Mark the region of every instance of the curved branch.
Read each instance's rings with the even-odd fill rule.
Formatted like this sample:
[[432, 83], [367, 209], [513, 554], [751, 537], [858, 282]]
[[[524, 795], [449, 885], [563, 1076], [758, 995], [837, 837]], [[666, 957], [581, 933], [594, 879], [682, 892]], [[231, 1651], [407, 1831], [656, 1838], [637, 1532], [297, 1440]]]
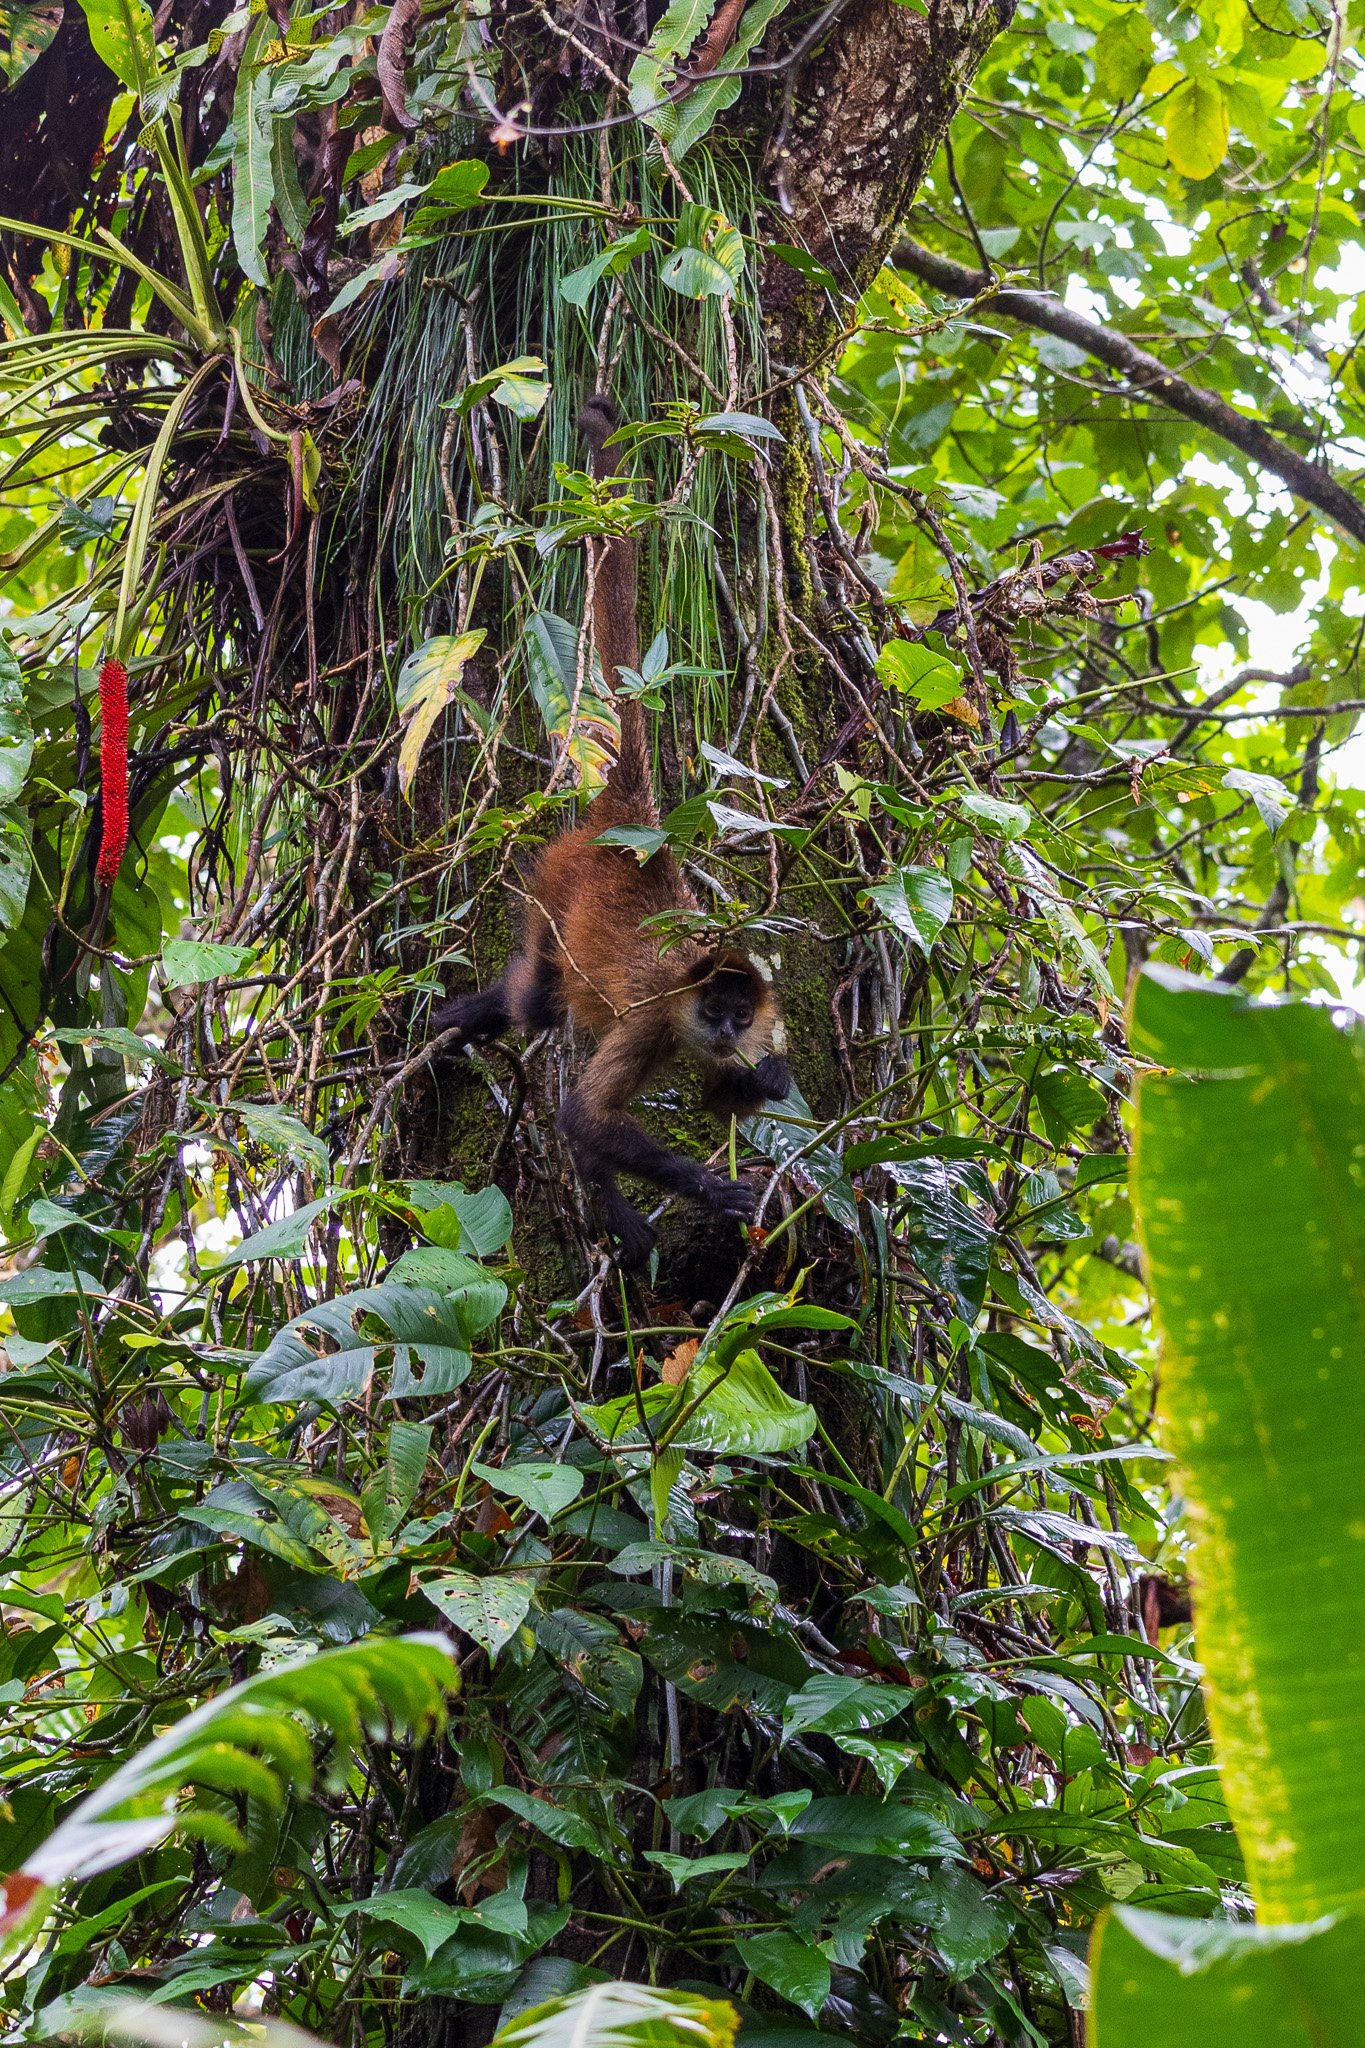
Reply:
[[1327, 467], [1298, 455], [1256, 420], [1241, 414], [1216, 394], [1184, 379], [1122, 333], [1074, 311], [1049, 294], [996, 285], [993, 279], [908, 240], [897, 245], [891, 261], [945, 294], [962, 299], [987, 299], [991, 310], [1026, 326], [1053, 334], [1100, 361], [1124, 378], [1130, 396], [1161, 403], [1211, 432], [1278, 479], [1296, 496], [1326, 516], [1356, 541], [1365, 543], [1365, 504], [1333, 477]]

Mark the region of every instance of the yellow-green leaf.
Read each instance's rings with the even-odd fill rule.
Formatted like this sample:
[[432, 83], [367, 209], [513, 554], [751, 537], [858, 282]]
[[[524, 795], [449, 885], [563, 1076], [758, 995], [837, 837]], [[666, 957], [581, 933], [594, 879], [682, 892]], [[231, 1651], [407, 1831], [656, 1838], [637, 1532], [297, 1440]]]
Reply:
[[1219, 84], [1207, 76], [1188, 77], [1172, 94], [1165, 109], [1164, 130], [1168, 160], [1181, 175], [1194, 181], [1210, 176], [1223, 161], [1227, 153], [1229, 126], [1226, 104]]
[[1131, 7], [1116, 15], [1102, 30], [1094, 45], [1094, 63], [1099, 83], [1115, 101], [1125, 101], [1139, 92], [1152, 68], [1154, 42], [1152, 30], [1141, 8]]
[[399, 752], [398, 769], [400, 789], [408, 797], [421, 753], [439, 715], [455, 697], [466, 663], [487, 637], [482, 628], [455, 635], [438, 635], [424, 642], [407, 657], [398, 680], [398, 706], [406, 727]]

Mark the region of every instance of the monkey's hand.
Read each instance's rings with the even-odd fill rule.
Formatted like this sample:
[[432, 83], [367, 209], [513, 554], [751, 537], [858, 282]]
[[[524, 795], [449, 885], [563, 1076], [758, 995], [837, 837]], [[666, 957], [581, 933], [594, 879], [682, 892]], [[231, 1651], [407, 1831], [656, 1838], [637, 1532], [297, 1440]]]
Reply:
[[733, 1216], [746, 1222], [752, 1219], [756, 1204], [755, 1191], [747, 1184], [715, 1173], [703, 1172], [697, 1190], [697, 1198], [718, 1214]]
[[769, 1053], [751, 1067], [735, 1063], [726, 1065], [714, 1071], [704, 1097], [704, 1105], [709, 1112], [723, 1119], [733, 1114], [741, 1117], [752, 1113], [765, 1101], [784, 1098], [791, 1090], [792, 1078], [787, 1062], [781, 1056]]
[[791, 1091], [792, 1075], [786, 1060], [778, 1054], [770, 1053], [760, 1060], [753, 1070], [753, 1080], [762, 1100], [783, 1100]]

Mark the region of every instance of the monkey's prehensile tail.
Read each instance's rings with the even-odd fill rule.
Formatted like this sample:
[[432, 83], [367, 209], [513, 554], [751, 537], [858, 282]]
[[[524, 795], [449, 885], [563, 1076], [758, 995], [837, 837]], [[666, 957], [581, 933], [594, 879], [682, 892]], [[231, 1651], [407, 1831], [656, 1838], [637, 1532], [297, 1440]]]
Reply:
[[[593, 639], [603, 675], [619, 714], [621, 734], [620, 749], [603, 795], [629, 806], [631, 817], [654, 814], [650, 751], [642, 707], [637, 698], [621, 692], [618, 671], [623, 667], [639, 670], [640, 654], [637, 618], [637, 569], [634, 542], [627, 537], [589, 543], [593, 562]], [[622, 450], [605, 445], [620, 421], [610, 394], [597, 392], [585, 400], [578, 422], [591, 451], [593, 475], [600, 479], [618, 474]]]

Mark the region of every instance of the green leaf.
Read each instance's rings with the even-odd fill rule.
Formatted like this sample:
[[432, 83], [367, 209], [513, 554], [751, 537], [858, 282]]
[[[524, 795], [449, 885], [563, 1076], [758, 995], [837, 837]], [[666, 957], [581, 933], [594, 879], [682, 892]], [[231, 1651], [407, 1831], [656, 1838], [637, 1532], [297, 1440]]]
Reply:
[[579, 632], [569, 621], [549, 611], [538, 611], [527, 621], [526, 642], [531, 684], [547, 735], [557, 748], [568, 742], [569, 757], [578, 772], [584, 792], [590, 795], [602, 786], [620, 745], [620, 719], [616, 708], [594, 687], [591, 663], [581, 692], [578, 687]]
[[1223, 162], [1228, 149], [1229, 125], [1226, 103], [1218, 83], [1204, 72], [1185, 78], [1165, 103], [1163, 125], [1168, 160], [1181, 175], [1194, 181], [1208, 178]]
[[628, 234], [608, 244], [603, 250], [560, 280], [559, 293], [566, 302], [580, 308], [586, 305], [595, 287], [604, 277], [619, 275], [635, 257], [648, 251], [653, 245], [653, 238], [649, 227], [640, 226]]
[[1117, 1906], [1100, 1922], [1092, 1948], [1091, 1964], [1095, 2038], [1106, 2048], [1276, 2048], [1352, 2048], [1358, 2036], [1359, 1988], [1365, 1968], [1365, 1924], [1353, 1916], [1311, 1923], [1256, 1926], [1212, 1920], [1188, 1920], [1164, 1913]]
[[551, 387], [545, 380], [545, 364], [539, 356], [526, 355], [501, 364], [468, 384], [452, 405], [457, 414], [465, 415], [478, 404], [489, 398], [503, 405], [522, 421], [529, 421], [537, 417], [549, 398]]
[[930, 712], [939, 711], [962, 694], [963, 676], [959, 665], [945, 653], [935, 651], [922, 642], [894, 638], [884, 646], [877, 658], [876, 673], [883, 682], [907, 695], [920, 710]]
[[733, 2048], [739, 2017], [727, 2002], [629, 1983], [607, 1981], [524, 2010], [502, 2027], [494, 2038], [493, 2048]]
[[[34, 732], [24, 697], [22, 673], [18, 662], [4, 637], [0, 635], [0, 805], [10, 805], [19, 798], [31, 767], [34, 750]], [[14, 923], [24, 907], [21, 896], [16, 910], [5, 918], [6, 923]]]
[[1365, 1180], [1365, 1027], [1339, 1024], [1325, 1007], [1249, 1000], [1242, 991], [1150, 967], [1137, 987], [1131, 1028], [1136, 1051], [1174, 1072], [1141, 1081], [1134, 1194], [1164, 1340], [1161, 1385], [1166, 1443], [1177, 1455], [1195, 1543], [1192, 1565], [1205, 1686], [1227, 1797], [1258, 1904], [1275, 1920], [1302, 1921], [1365, 1901], [1365, 1781], [1357, 1765], [1365, 1739], [1365, 1707], [1355, 1675], [1360, 1645], [1359, 1584], [1365, 1525], [1353, 1447], [1365, 1430]]
[[675, 1892], [681, 1890], [684, 1884], [695, 1879], [729, 1873], [745, 1868], [751, 1859], [750, 1852], [742, 1850], [691, 1857], [664, 1852], [646, 1850], [644, 1854], [646, 1860], [663, 1869], [673, 1885]]
[[400, 671], [397, 688], [397, 706], [405, 727], [398, 758], [398, 780], [403, 794], [411, 801], [412, 786], [420, 756], [438, 717], [455, 698], [468, 660], [483, 644], [487, 633], [480, 627], [455, 635], [439, 635], [427, 640], [409, 654]]
[[235, 974], [255, 958], [255, 948], [177, 939], [167, 939], [161, 951], [161, 978], [164, 987], [190, 986]]
[[729, 411], [705, 416], [697, 420], [692, 431], [697, 437], [708, 436], [734, 437], [747, 441], [763, 441], [783, 443], [786, 438], [774, 423], [761, 415], [738, 411]]
[[510, 1203], [500, 1189], [494, 1185], [471, 1191], [458, 1182], [411, 1181], [406, 1186], [412, 1207], [422, 1213], [424, 1224], [432, 1212], [450, 1210], [458, 1221], [460, 1247], [467, 1247], [480, 1258], [491, 1256], [507, 1245], [511, 1236], [513, 1219]]
[[830, 1964], [820, 1950], [791, 1933], [774, 1931], [735, 1939], [735, 1946], [746, 1968], [758, 1979], [813, 2018], [817, 2018], [829, 1995], [831, 1980]]
[[312, 1224], [333, 1206], [333, 1196], [325, 1195], [297, 1209], [248, 1238], [225, 1255], [217, 1270], [226, 1270], [249, 1261], [278, 1258], [299, 1258], [304, 1254]]
[[1125, 7], [1105, 24], [1095, 42], [1093, 56], [1097, 78], [1111, 98], [1121, 103], [1139, 92], [1152, 67], [1154, 44], [1153, 31], [1141, 7]]
[[519, 1499], [548, 1521], [579, 1496], [583, 1489], [584, 1475], [577, 1467], [546, 1462], [516, 1464], [492, 1467], [476, 1462], [471, 1469], [497, 1492]]
[[363, 1916], [397, 1928], [417, 1941], [429, 1961], [446, 1940], [459, 1931], [464, 1917], [459, 1910], [434, 1898], [425, 1891], [406, 1889], [382, 1892], [354, 1902], [345, 1909], [347, 1915]]
[[1029, 828], [1032, 816], [1024, 805], [972, 791], [954, 792], [958, 808], [963, 815], [981, 824], [990, 832], [1008, 841], [1020, 838]]
[[246, 1398], [275, 1403], [318, 1401], [333, 1407], [364, 1393], [378, 1364], [386, 1360], [391, 1364], [390, 1399], [450, 1393], [468, 1377], [472, 1363], [469, 1348], [473, 1338], [497, 1318], [506, 1297], [504, 1284], [479, 1270], [479, 1277], [445, 1293], [390, 1280], [322, 1303], [289, 1321], [251, 1366], [242, 1389]]
[[1267, 830], [1273, 834], [1279, 829], [1294, 808], [1294, 798], [1277, 777], [1235, 768], [1227, 771], [1222, 778], [1223, 786], [1238, 792], [1250, 795], [1256, 810]]
[[874, 903], [897, 930], [927, 956], [952, 912], [954, 897], [952, 884], [937, 868], [904, 866], [883, 880], [869, 885], [861, 892], [862, 899]]
[[[800, 1448], [816, 1430], [814, 1409], [791, 1398], [779, 1387], [755, 1350], [741, 1350], [727, 1370], [710, 1357], [697, 1361], [679, 1388], [658, 1384], [642, 1389], [640, 1400], [657, 1438], [664, 1436], [679, 1450], [726, 1455], [774, 1455]], [[586, 1426], [605, 1443], [617, 1448], [647, 1443], [639, 1424], [640, 1405], [633, 1394], [579, 1411]]]
[[534, 1581], [528, 1576], [511, 1573], [497, 1573], [479, 1577], [464, 1571], [448, 1570], [435, 1577], [421, 1579], [421, 1590], [448, 1620], [476, 1641], [493, 1660], [525, 1619], [534, 1593]]
[[629, 848], [642, 865], [668, 843], [668, 833], [658, 828], [635, 825], [621, 825], [611, 827], [603, 833], [596, 835], [592, 844], [620, 845]]
[[325, 1144], [300, 1121], [274, 1105], [233, 1104], [233, 1111], [251, 1138], [277, 1154], [310, 1168], [325, 1179], [330, 1177], [330, 1159]]
[[263, 13], [248, 37], [238, 72], [233, 107], [232, 239], [243, 275], [263, 289], [270, 283], [263, 252], [274, 195], [270, 101], [272, 69], [263, 56], [274, 23]]
[[910, 1708], [914, 1698], [908, 1688], [820, 1672], [790, 1697], [783, 1711], [783, 1741], [804, 1732], [840, 1733], [860, 1731], [880, 1726]]
[[92, 46], [125, 87], [140, 94], [157, 70], [153, 15], [145, 0], [81, 0]]
[[412, 219], [407, 233], [410, 239], [442, 226], [450, 217], [480, 204], [490, 173], [489, 164], [477, 159], [465, 159], [443, 167], [425, 189], [424, 202]]

